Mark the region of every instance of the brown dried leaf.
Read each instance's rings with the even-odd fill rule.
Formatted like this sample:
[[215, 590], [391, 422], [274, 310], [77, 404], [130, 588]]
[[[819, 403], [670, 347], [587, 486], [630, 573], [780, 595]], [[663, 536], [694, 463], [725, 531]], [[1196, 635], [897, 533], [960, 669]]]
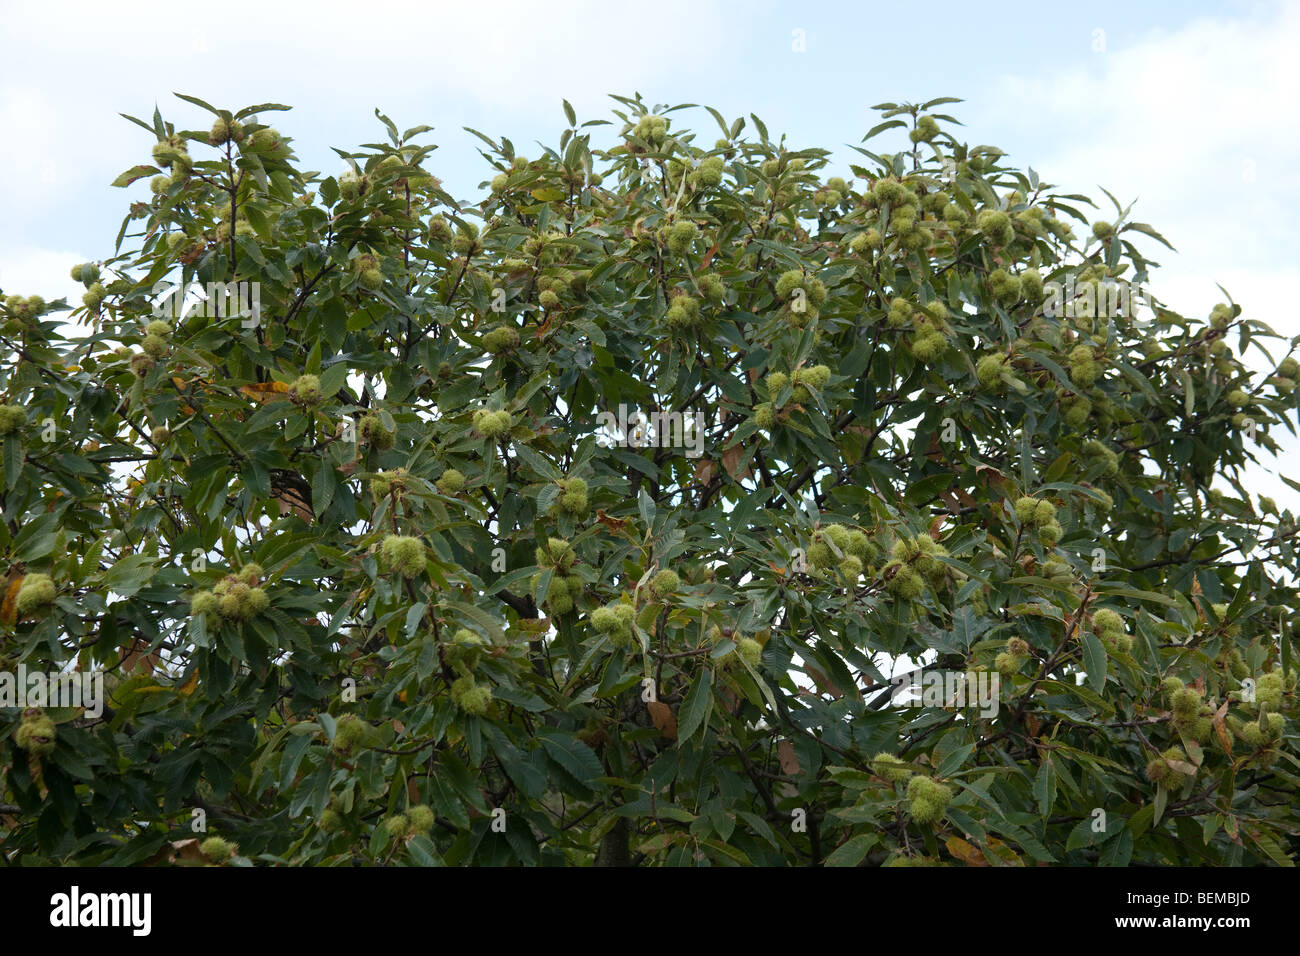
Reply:
[[312, 522], [315, 516], [310, 501], [288, 484], [272, 490], [272, 498], [277, 501], [282, 516], [292, 512], [306, 522]]
[[744, 445], [734, 445], [722, 450], [722, 463], [729, 475], [736, 481], [743, 481], [753, 473], [747, 466], [738, 474], [739, 464], [745, 452]]
[[625, 533], [630, 522], [625, 519], [620, 519], [611, 517], [602, 509], [597, 509], [597, 521], [606, 527], [612, 532], [617, 533]]
[[976, 474], [985, 478], [990, 486], [996, 488], [1009, 483], [1007, 477], [999, 470], [991, 465], [983, 464], [976, 465]]
[[160, 656], [157, 652], [149, 653], [149, 642], [137, 637], [132, 643], [129, 649], [124, 652], [121, 665], [121, 673], [127, 674], [137, 671], [151, 675], [160, 663]]
[[707, 485], [712, 479], [716, 471], [716, 464], [713, 460], [706, 458], [701, 458], [696, 464], [694, 470], [694, 476], [697, 483], [703, 485]]
[[200, 840], [196, 837], [171, 842], [163, 845], [156, 854], [147, 861], [145, 865], [206, 865], [208, 861], [202, 854], [200, 850]]
[[661, 701], [649, 701], [647, 707], [655, 727], [669, 740], [677, 740], [677, 723], [674, 713], [669, 705]]
[[789, 740], [780, 740], [777, 749], [778, 759], [783, 773], [788, 776], [797, 776], [801, 771], [801, 767], [796, 753], [792, 744]]
[[702, 274], [705, 269], [707, 269], [712, 260], [718, 252], [720, 247], [720, 241], [718, 241], [707, 251], [701, 261], [697, 271]]
[[818, 669], [805, 663], [804, 668], [805, 672], [813, 679], [817, 686], [822, 692], [830, 695], [835, 699], [841, 699], [844, 695], [838, 686], [825, 674]]

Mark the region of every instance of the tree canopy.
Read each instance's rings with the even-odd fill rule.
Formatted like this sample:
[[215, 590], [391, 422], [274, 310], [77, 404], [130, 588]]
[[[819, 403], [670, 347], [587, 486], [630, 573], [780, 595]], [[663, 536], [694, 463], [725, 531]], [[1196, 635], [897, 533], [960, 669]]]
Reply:
[[1204, 316], [1180, 316], [1159, 300], [1155, 255], [1165, 239], [1118, 200], [1064, 194], [993, 147], [966, 143], [949, 99], [886, 105], [840, 177], [826, 148], [791, 148], [758, 120], [617, 96], [613, 119], [580, 123], [567, 101], [559, 140], [528, 159], [506, 138], [477, 133], [486, 171], [479, 198], [458, 201], [442, 188], [426, 126], [403, 130], [376, 110], [386, 140], [344, 152], [339, 176], [303, 170], [269, 103], [230, 112], [182, 95], [202, 129], [134, 119], [152, 156], [113, 184], [152, 178], [102, 259], [72, 267], [86, 294], [73, 304], [4, 290], [0, 362], [0, 671], [103, 673], [103, 713], [52, 701], [0, 711], [0, 847], [10, 862], [546, 865], [1291, 864], [1298, 852], [1295, 515], [1243, 486], [1243, 469], [1273, 456], [1277, 428], [1296, 431], [1294, 347], [1227, 297]]

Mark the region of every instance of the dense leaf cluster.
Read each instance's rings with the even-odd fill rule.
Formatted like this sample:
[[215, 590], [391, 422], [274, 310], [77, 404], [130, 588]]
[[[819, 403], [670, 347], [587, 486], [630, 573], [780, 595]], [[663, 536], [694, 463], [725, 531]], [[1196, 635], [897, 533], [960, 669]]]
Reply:
[[[0, 318], [0, 549], [4, 562], [0, 671], [104, 670], [109, 706], [98, 718], [72, 707], [0, 711], [0, 848], [10, 860], [127, 864], [176, 858], [199, 810], [234, 862], [480, 864], [1289, 863], [1297, 853], [1294, 515], [1241, 487], [1241, 469], [1295, 422], [1295, 360], [1265, 348], [1272, 331], [1227, 301], [1203, 319], [1106, 300], [1116, 280], [1159, 288], [1139, 243], [1163, 238], [1116, 201], [1112, 219], [1087, 221], [1087, 197], [1060, 194], [991, 147], [964, 144], [943, 104], [889, 105], [866, 141], [900, 126], [911, 140], [899, 153], [860, 152], [852, 180], [826, 175], [827, 150], [786, 148], [757, 118], [718, 121], [716, 143], [680, 125], [679, 112], [620, 97], [614, 124], [569, 122], [557, 145], [525, 159], [509, 141], [479, 134], [491, 173], [478, 203], [456, 202], [429, 171], [432, 150], [377, 112], [389, 139], [345, 154], [342, 176], [303, 172], [266, 104], [232, 113], [183, 97], [213, 115], [210, 131], [136, 120], [158, 144], [117, 186], [153, 175], [151, 198], [133, 202], [112, 256], [73, 268], [88, 290], [79, 304], [9, 295]], [[895, 699], [889, 677], [915, 669], [999, 680], [993, 708]], [[200, 284], [184, 315], [163, 306], [165, 282]], [[1273, 371], [1253, 377], [1241, 357], [1253, 345]], [[256, 309], [239, 300], [237, 283], [256, 283]]]

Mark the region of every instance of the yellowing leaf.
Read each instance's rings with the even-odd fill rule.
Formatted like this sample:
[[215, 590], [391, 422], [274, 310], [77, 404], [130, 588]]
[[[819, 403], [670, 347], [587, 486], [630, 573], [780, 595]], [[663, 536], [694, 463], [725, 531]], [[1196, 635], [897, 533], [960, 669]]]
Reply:
[[649, 855], [662, 851], [671, 845], [686, 843], [688, 839], [687, 834], [676, 832], [658, 833], [643, 842], [638, 847], [639, 852]]
[[1023, 866], [1024, 862], [1011, 848], [994, 837], [987, 837], [985, 849], [999, 859], [1005, 861], [1008, 865]]
[[9, 583], [5, 591], [3, 601], [0, 605], [0, 623], [7, 627], [15, 625], [16, 619], [16, 612], [15, 599], [25, 577], [23, 574], [17, 574]]
[[271, 401], [288, 392], [289, 386], [283, 382], [269, 382], [265, 383], [255, 383], [239, 387], [239, 391], [254, 400], [264, 404]]
[[962, 838], [955, 836], [951, 836], [946, 840], [945, 845], [949, 853], [954, 857], [970, 866], [979, 867], [987, 867], [988, 863], [980, 849]]

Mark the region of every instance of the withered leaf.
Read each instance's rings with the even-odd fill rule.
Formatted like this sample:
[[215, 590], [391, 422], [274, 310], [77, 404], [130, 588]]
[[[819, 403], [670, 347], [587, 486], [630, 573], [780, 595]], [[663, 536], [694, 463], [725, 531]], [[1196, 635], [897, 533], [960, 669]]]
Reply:
[[670, 706], [662, 701], [651, 701], [646, 703], [654, 725], [668, 740], [677, 740], [677, 720]]
[[782, 772], [788, 776], [797, 776], [801, 771], [801, 767], [796, 753], [792, 743], [788, 740], [783, 739], [778, 744], [777, 753]]

